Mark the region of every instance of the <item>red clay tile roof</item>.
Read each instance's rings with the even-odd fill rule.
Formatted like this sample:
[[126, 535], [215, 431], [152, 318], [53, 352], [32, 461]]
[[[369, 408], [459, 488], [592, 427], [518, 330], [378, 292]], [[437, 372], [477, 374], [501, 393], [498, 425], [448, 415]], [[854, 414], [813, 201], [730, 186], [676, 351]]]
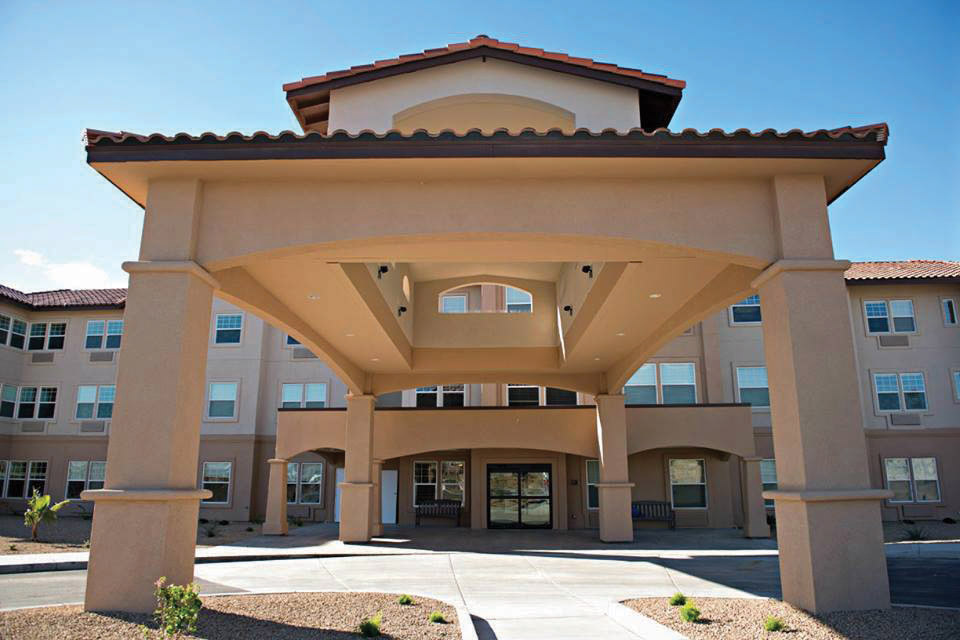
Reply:
[[854, 262], [845, 273], [845, 280], [850, 281], [873, 280], [919, 279], [960, 278], [960, 261], [916, 260], [898, 261]]
[[90, 308], [94, 307], [113, 308], [123, 308], [127, 294], [127, 289], [123, 288], [99, 289], [81, 289], [77, 290], [65, 289], [30, 293], [26, 293], [4, 286], [0, 284], [0, 298], [4, 298], [32, 310], [46, 310], [72, 308]]
[[303, 78], [299, 81], [282, 85], [284, 91], [291, 91], [337, 79], [410, 62], [447, 55], [456, 52], [485, 47], [546, 59], [655, 82], [667, 86], [682, 89], [686, 86], [685, 81], [670, 78], [664, 75], [644, 72], [638, 69], [623, 67], [610, 63], [598, 62], [588, 58], [574, 57], [564, 53], [546, 51], [542, 49], [527, 47], [515, 43], [503, 42], [482, 34], [466, 42], [450, 44], [445, 47], [425, 50], [419, 53], [407, 54], [395, 58], [380, 60], [367, 64], [354, 66], [349, 69], [328, 72], [323, 75]]

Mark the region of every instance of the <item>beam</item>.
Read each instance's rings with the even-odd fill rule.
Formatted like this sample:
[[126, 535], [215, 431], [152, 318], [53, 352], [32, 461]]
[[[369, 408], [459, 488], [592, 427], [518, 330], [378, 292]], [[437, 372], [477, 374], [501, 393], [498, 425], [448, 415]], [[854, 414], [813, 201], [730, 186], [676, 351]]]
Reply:
[[[342, 263], [338, 265], [348, 281], [354, 288], [366, 307], [379, 325], [396, 351], [403, 359], [409, 369], [413, 367], [413, 349], [398, 320], [398, 316], [395, 309], [388, 303], [371, 275], [367, 265], [363, 263]], [[408, 308], [407, 313], [413, 313], [413, 309]]]
[[526, 371], [559, 372], [559, 351], [556, 346], [538, 347], [442, 348], [413, 348], [413, 369], [419, 372], [433, 372], [442, 373], [450, 371], [490, 371], [507, 372]]
[[367, 385], [367, 374], [318, 333], [306, 322], [262, 285], [242, 266], [216, 272], [214, 276], [221, 286], [216, 295], [239, 307], [254, 314], [275, 326], [284, 330], [313, 352], [324, 360], [353, 393], [362, 395]]
[[609, 298], [628, 266], [628, 262], [606, 262], [594, 279], [594, 283], [588, 292], [569, 328], [564, 335], [564, 356], [573, 352]]
[[596, 396], [603, 382], [603, 373], [566, 374], [562, 373], [547, 373], [540, 371], [517, 371], [513, 372], [497, 371], [476, 372], [460, 370], [461, 371], [388, 374], [371, 374], [371, 388], [374, 395], [420, 387], [448, 384], [528, 384], [565, 389]]

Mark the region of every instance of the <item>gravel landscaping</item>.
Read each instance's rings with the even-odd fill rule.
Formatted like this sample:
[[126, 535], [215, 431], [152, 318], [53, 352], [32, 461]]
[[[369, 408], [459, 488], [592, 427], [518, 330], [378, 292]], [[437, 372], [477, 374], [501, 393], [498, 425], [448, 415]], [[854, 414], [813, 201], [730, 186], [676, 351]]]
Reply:
[[[39, 542], [30, 541], [30, 529], [24, 525], [22, 515], [2, 515], [0, 519], [0, 554], [56, 553], [70, 551], [82, 551], [88, 549], [92, 521], [77, 517], [62, 517], [53, 523], [40, 525]], [[261, 534], [263, 525], [245, 522], [232, 522], [226, 525], [220, 525], [213, 521], [198, 525], [197, 545], [201, 547], [229, 544]], [[210, 537], [208, 530], [214, 534]]]
[[[926, 640], [956, 640], [960, 635], [960, 611], [906, 607], [897, 607], [880, 611], [840, 612], [816, 616], [778, 600], [768, 599], [708, 598], [689, 598], [701, 612], [701, 621], [696, 624], [680, 620], [680, 607], [670, 606], [667, 598], [644, 598], [625, 601], [625, 605], [652, 619], [681, 633], [692, 640], [751, 639], [773, 640], [781, 637], [787, 640], [904, 640], [908, 638], [922, 638]], [[771, 615], [777, 617], [786, 625], [783, 631], [769, 632], [764, 629], [764, 620]]]
[[884, 542], [900, 542], [909, 540], [908, 532], [912, 530], [920, 530], [924, 535], [925, 541], [936, 542], [960, 542], [960, 524], [950, 524], [939, 521], [921, 521], [917, 520], [913, 525], [900, 522], [884, 522]]
[[[336, 592], [204, 597], [196, 635], [181, 637], [211, 640], [235, 640], [239, 638], [265, 638], [281, 640], [336, 640], [362, 637], [356, 631], [360, 621], [382, 612], [381, 637], [387, 640], [454, 640], [462, 638], [453, 606], [430, 599], [414, 597], [414, 604], [404, 606], [397, 604], [398, 594]], [[0, 638], [36, 640], [162, 638], [149, 615], [84, 613], [79, 606], [62, 606], [0, 612]], [[432, 611], [441, 611], [447, 624], [432, 623], [427, 620]], [[140, 625], [145, 625], [150, 630], [145, 633]]]

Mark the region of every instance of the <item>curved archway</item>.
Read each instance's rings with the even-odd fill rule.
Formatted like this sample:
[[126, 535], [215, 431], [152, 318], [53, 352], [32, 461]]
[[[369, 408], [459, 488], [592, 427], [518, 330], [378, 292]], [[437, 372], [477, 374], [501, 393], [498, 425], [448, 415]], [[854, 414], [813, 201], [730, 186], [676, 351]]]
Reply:
[[473, 93], [448, 96], [427, 101], [402, 110], [393, 115], [393, 128], [405, 133], [410, 133], [418, 129], [434, 132], [451, 129], [459, 133], [472, 129], [481, 129], [485, 134], [503, 128], [516, 132], [529, 127], [541, 132], [556, 128], [571, 133], [576, 127], [576, 117], [573, 112], [551, 103], [521, 95], [489, 93]]

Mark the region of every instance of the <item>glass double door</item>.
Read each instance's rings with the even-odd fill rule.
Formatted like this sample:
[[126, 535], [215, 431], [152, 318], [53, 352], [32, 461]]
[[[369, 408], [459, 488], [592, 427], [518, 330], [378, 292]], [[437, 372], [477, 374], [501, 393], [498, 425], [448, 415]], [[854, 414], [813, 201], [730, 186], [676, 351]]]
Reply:
[[530, 529], [548, 529], [552, 527], [552, 499], [551, 464], [489, 464], [487, 470], [488, 528]]

